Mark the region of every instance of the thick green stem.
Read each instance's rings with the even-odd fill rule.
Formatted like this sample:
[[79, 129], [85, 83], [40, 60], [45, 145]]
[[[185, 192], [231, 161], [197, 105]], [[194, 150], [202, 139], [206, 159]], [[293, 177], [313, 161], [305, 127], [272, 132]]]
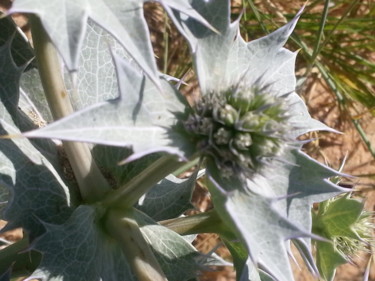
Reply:
[[139, 281], [166, 281], [167, 279], [164, 274], [149, 245], [144, 238], [136, 221], [134, 220], [131, 209], [126, 211], [126, 213], [111, 209], [106, 220], [106, 229], [119, 243], [126, 257]]
[[140, 197], [161, 180], [183, 165], [183, 162], [178, 161], [176, 157], [168, 155], [162, 157], [149, 166], [123, 186], [111, 193], [102, 201], [103, 205], [111, 207], [123, 208], [127, 208], [134, 205], [138, 201]]
[[[61, 70], [61, 65], [56, 51], [40, 21], [36, 16], [31, 16], [31, 25], [35, 54], [42, 83], [50, 109], [55, 120], [65, 117], [74, 112], [68, 95], [65, 86]], [[63, 142], [64, 149], [67, 155], [74, 172], [75, 177], [78, 183], [81, 195], [85, 202], [94, 202], [99, 200], [110, 190], [110, 186], [99, 170], [91, 154], [89, 147], [85, 143], [69, 142]]]
[[190, 216], [171, 219], [159, 222], [159, 224], [164, 226], [176, 232], [181, 235], [185, 235], [203, 233], [212, 233], [225, 234], [228, 232], [225, 228], [225, 226], [219, 216], [214, 209], [206, 212], [195, 215]]
[[200, 163], [201, 159], [197, 157], [197, 158], [194, 159], [190, 161], [185, 163], [178, 168], [173, 172], [173, 175], [177, 177], [183, 173], [189, 170], [195, 166], [198, 165], [200, 166]]

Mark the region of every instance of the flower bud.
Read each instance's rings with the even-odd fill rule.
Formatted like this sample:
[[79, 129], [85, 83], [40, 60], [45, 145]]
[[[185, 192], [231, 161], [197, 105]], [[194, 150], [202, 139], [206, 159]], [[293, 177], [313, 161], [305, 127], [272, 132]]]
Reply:
[[228, 98], [231, 105], [236, 108], [239, 112], [246, 112], [250, 109], [252, 93], [248, 91], [238, 91]]
[[263, 157], [269, 157], [276, 156], [278, 153], [280, 147], [279, 147], [277, 143], [269, 139], [264, 139], [261, 141], [256, 143], [251, 146], [252, 152], [262, 158]]
[[214, 134], [214, 138], [215, 144], [220, 145], [224, 145], [228, 144], [231, 138], [232, 134], [231, 132], [222, 127]]
[[274, 133], [278, 132], [279, 128], [280, 127], [276, 121], [273, 120], [269, 120], [265, 122], [261, 129], [262, 132], [268, 134], [276, 134]]
[[259, 116], [252, 112], [246, 112], [240, 120], [237, 125], [238, 128], [247, 131], [254, 131], [258, 128], [260, 124], [259, 120]]
[[214, 113], [214, 118], [219, 122], [228, 126], [232, 126], [236, 121], [238, 119], [238, 115], [237, 110], [230, 105], [226, 103], [224, 107], [217, 108]]
[[201, 118], [198, 123], [197, 130], [198, 133], [205, 135], [209, 135], [213, 128], [212, 119], [210, 118]]
[[234, 141], [234, 145], [235, 145], [237, 149], [242, 150], [248, 150], [248, 149], [252, 144], [252, 138], [250, 134], [248, 133], [237, 133], [235, 136]]

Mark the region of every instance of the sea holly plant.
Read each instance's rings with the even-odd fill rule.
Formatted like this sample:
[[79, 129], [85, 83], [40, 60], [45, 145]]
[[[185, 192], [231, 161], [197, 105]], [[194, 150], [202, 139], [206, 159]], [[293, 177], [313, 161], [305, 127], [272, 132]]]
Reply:
[[[348, 191], [328, 179], [343, 175], [319, 163], [302, 152], [299, 136], [311, 131], [334, 131], [310, 116], [302, 100], [295, 92], [296, 80], [294, 72], [296, 54], [283, 47], [301, 15], [301, 11], [289, 23], [263, 38], [245, 42], [239, 33], [239, 20], [230, 22], [230, 1], [214, 0], [180, 1], [158, 0], [189, 44], [201, 95], [194, 104], [189, 104], [178, 89], [181, 81], [158, 71], [143, 13], [144, 1], [37, 1], [15, 0], [9, 13], [28, 13], [32, 30], [33, 48], [19, 34], [9, 15], [0, 20], [0, 102], [1, 141], [0, 197], [3, 202], [2, 218], [9, 222], [2, 231], [23, 227], [25, 238], [0, 250], [1, 281], [28, 274], [29, 279], [74, 281], [81, 280], [194, 280], [211, 265], [221, 263], [216, 257], [199, 253], [191, 244], [191, 234], [210, 232], [218, 234], [231, 252], [238, 280], [294, 280], [291, 265], [293, 243], [313, 275], [330, 280], [337, 265], [342, 263], [329, 264], [321, 257], [324, 252], [345, 258], [343, 254], [347, 237], [361, 241], [370, 232], [354, 230], [364, 219], [360, 202], [345, 214], [349, 219], [341, 230], [332, 219], [338, 208], [354, 205], [351, 199], [330, 199]], [[185, 216], [186, 211], [192, 208], [191, 197], [197, 178], [203, 175], [214, 205], [212, 210], [196, 215]], [[188, 178], [178, 179], [175, 174], [195, 165], [195, 169]], [[313, 204], [326, 200], [338, 200], [325, 202], [317, 213], [311, 211]], [[317, 265], [312, 254], [312, 238], [318, 250]]]
[[362, 251], [367, 251], [368, 247], [372, 242], [372, 231], [374, 227], [371, 218], [371, 212], [363, 212], [363, 204], [356, 200], [347, 196], [340, 196], [327, 200], [321, 204], [318, 211], [313, 213], [313, 218], [314, 222], [313, 227], [314, 232], [332, 241], [334, 243], [325, 243], [320, 241], [316, 241], [317, 247], [317, 265], [321, 274], [325, 280], [332, 280], [337, 266], [352, 260], [355, 255]]

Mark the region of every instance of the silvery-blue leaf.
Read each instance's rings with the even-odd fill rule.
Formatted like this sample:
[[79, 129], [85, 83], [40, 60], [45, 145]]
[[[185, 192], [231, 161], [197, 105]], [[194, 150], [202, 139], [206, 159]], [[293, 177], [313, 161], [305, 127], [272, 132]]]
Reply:
[[[73, 141], [81, 141], [118, 146], [130, 146], [135, 153], [164, 151], [184, 157], [184, 152], [175, 146], [170, 146], [171, 142], [168, 135], [169, 129], [175, 122], [175, 116], [172, 112], [183, 112], [185, 105], [174, 88], [162, 79], [160, 83], [163, 90], [162, 92], [142, 73], [138, 70], [133, 68], [129, 63], [114, 54], [114, 61], [116, 65], [117, 77], [119, 85], [119, 98], [99, 103], [79, 111], [67, 117], [38, 130], [33, 131], [23, 134], [28, 137], [54, 138]], [[176, 143], [185, 140], [175, 139]]]
[[289, 263], [288, 250], [285, 243], [289, 239], [297, 237], [309, 237], [312, 235], [302, 230], [285, 216], [280, 211], [273, 207], [274, 199], [259, 195], [250, 190], [239, 181], [232, 179], [228, 180], [221, 177], [220, 173], [214, 165], [210, 165], [207, 172], [209, 179], [209, 189], [212, 195], [213, 202], [216, 208], [218, 213], [224, 221], [246, 245], [250, 257], [255, 264], [259, 264], [280, 281], [288, 281], [293, 280], [293, 274]]
[[129, 265], [120, 247], [112, 237], [108, 236], [98, 224], [101, 212], [90, 206], [82, 205], [76, 209], [70, 218], [61, 225], [45, 224], [47, 231], [33, 246], [35, 250], [40, 251], [43, 255], [42, 261], [38, 267], [28, 280], [41, 278], [47, 281], [67, 280], [118, 281], [128, 280], [135, 281]]
[[283, 155], [279, 161], [276, 161], [261, 173], [256, 175], [247, 182], [249, 189], [261, 195], [271, 198], [278, 198], [274, 205], [282, 215], [289, 217], [288, 219], [306, 231], [311, 231], [311, 208], [313, 203], [317, 202], [321, 202], [349, 190], [338, 186], [329, 181], [330, 177], [342, 175], [334, 170], [321, 164], [304, 153], [299, 150], [294, 150]]
[[78, 69], [79, 54], [81, 50], [87, 27], [87, 22], [89, 18], [104, 28], [114, 36], [150, 78], [157, 83], [157, 70], [148, 33], [148, 29], [143, 14], [143, 0], [129, 0], [125, 1], [117, 0], [102, 0], [93, 2], [85, 0], [68, 0], [64, 1], [56, 0], [40, 0], [36, 1], [18, 0], [13, 3], [10, 13], [15, 13], [20, 12], [37, 14], [40, 18], [44, 27], [60, 53], [67, 67], [70, 71], [74, 71]]
[[151, 217], [156, 221], [165, 220], [177, 217], [187, 210], [193, 207], [190, 201], [197, 177], [197, 171], [186, 179], [180, 179], [172, 175], [168, 176], [147, 192], [142, 198], [138, 204], [137, 208]]
[[[44, 228], [40, 220], [53, 223], [62, 223], [70, 214], [70, 197], [68, 188], [60, 176], [55, 167], [58, 161], [56, 150], [51, 142], [33, 142], [24, 138], [14, 138], [12, 139], [0, 139], [0, 201], [9, 201], [4, 211], [3, 218], [10, 221], [4, 230], [22, 227], [34, 238], [43, 232]], [[19, 94], [19, 79], [25, 66], [17, 67], [12, 59], [10, 51], [11, 37], [4, 45], [0, 46], [0, 67], [0, 135], [16, 135], [21, 133], [19, 129], [31, 129], [32, 121], [18, 108]]]
[[155, 223], [148, 217], [139, 212], [138, 217], [142, 233], [148, 242], [165, 274], [170, 281], [186, 281], [194, 278], [204, 266], [206, 263], [207, 258], [196, 250], [191, 244], [178, 234], [171, 230]]
[[286, 102], [290, 110], [291, 121], [294, 128], [290, 133], [293, 138], [311, 131], [318, 130], [336, 131], [311, 118], [304, 103], [295, 92], [296, 80], [294, 72], [297, 53], [287, 50], [283, 46], [292, 32], [302, 12], [302, 9], [292, 21], [267, 36], [248, 42], [244, 41], [239, 32], [239, 20], [230, 23], [230, 9], [228, 1], [214, 0], [199, 0], [194, 2], [193, 6], [219, 33], [213, 31], [191, 18], [187, 17], [176, 11], [172, 18], [177, 26], [187, 39], [193, 51], [194, 61], [202, 95], [214, 92], [220, 93], [242, 83], [246, 88], [256, 84], [267, 85], [267, 90], [279, 96], [289, 94]]

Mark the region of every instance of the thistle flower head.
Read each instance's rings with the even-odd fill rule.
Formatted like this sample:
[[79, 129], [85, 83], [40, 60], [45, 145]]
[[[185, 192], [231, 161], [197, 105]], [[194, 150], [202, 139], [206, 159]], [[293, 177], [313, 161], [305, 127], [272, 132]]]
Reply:
[[337, 236], [333, 237], [333, 243], [335, 250], [341, 254], [346, 260], [351, 261], [354, 256], [361, 252], [365, 251], [369, 252], [370, 245], [373, 245], [373, 233], [375, 226], [372, 220], [373, 215], [372, 212], [363, 211], [357, 221], [351, 226], [353, 233], [355, 233], [357, 237], [341, 236]]
[[274, 95], [269, 91], [267, 86], [236, 86], [219, 93], [211, 92], [203, 96], [193, 107], [188, 109], [185, 115], [179, 122], [180, 127], [195, 147], [198, 152], [205, 156], [213, 158], [217, 166], [226, 178], [234, 175], [242, 175], [247, 176], [259, 171], [268, 161], [281, 154], [289, 142], [288, 132], [291, 128], [288, 119], [287, 107], [283, 99]]

